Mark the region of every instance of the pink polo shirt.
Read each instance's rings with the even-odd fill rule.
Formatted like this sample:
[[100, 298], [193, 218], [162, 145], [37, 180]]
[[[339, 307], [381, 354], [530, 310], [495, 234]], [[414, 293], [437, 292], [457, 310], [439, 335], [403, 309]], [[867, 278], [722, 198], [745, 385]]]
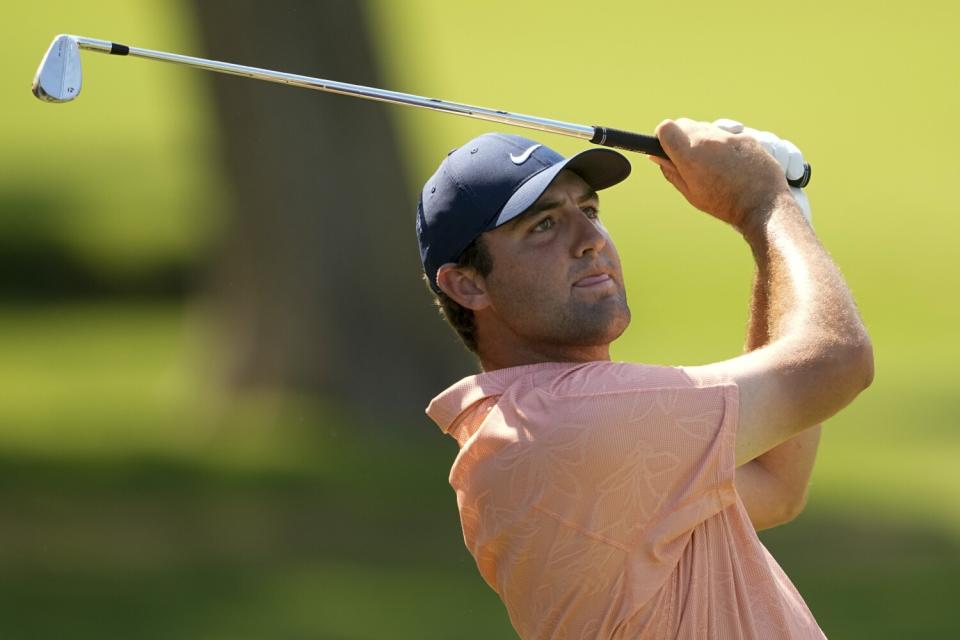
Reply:
[[484, 579], [501, 597], [521, 638], [579, 640], [643, 638], [740, 639], [821, 639], [825, 637], [792, 583], [758, 539], [734, 487], [738, 391], [736, 385], [700, 385], [682, 369], [610, 362], [538, 364], [499, 370], [465, 378], [436, 397], [427, 409], [428, 415], [461, 446], [448, 478], [456, 493], [465, 541]]

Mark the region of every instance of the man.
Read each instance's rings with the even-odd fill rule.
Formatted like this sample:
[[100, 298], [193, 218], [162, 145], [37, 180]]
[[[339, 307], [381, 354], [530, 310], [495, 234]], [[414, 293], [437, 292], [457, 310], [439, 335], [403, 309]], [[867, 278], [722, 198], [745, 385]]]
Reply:
[[609, 345], [626, 330], [630, 317], [618, 253], [599, 217], [598, 191], [624, 180], [631, 170], [625, 157], [608, 149], [590, 149], [568, 159], [519, 136], [487, 134], [450, 153], [424, 187], [416, 220], [425, 274], [446, 316], [479, 360], [484, 373], [461, 380], [433, 400], [426, 412], [461, 445], [449, 477], [457, 495], [465, 541], [484, 579], [499, 595], [522, 638], [824, 638], [796, 589], [757, 538], [756, 530], [791, 520], [803, 507], [821, 423], [846, 405], [873, 380], [872, 348], [847, 286], [790, 192], [784, 177], [803, 165], [796, 147], [765, 136], [773, 155], [735, 122], [718, 126], [682, 119], [663, 122], [656, 131], [669, 160], [653, 158], [667, 179], [692, 205], [734, 227], [751, 247], [757, 267], [747, 353], [727, 361], [696, 367], [658, 367], [609, 361]]

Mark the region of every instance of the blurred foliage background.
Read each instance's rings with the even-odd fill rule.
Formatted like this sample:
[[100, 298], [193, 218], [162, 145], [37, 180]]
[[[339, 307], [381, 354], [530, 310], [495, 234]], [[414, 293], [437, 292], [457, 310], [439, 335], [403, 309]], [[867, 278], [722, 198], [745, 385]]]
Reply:
[[[238, 206], [223, 137], [229, 134], [209, 73], [84, 53], [84, 94], [72, 105], [43, 105], [28, 94], [29, 80], [53, 35], [68, 32], [187, 54], [211, 55], [208, 26], [235, 5], [204, 9], [205, 32], [190, 2], [53, 1], [8, 6], [0, 59], [0, 460], [0, 634], [3, 638], [513, 638], [505, 613], [465, 551], [447, 473], [457, 447], [420, 414], [430, 397], [405, 397], [395, 420], [372, 419], [356, 399], [301, 385], [236, 386], [227, 371], [232, 355], [216, 311], [216, 258]], [[877, 376], [872, 388], [826, 427], [808, 509], [796, 522], [761, 535], [797, 585], [828, 635], [837, 638], [954, 638], [960, 630], [955, 607], [960, 576], [960, 402], [957, 381], [960, 270], [956, 265], [955, 115], [960, 109], [960, 55], [954, 34], [960, 13], [953, 2], [806, 2], [801, 8], [764, 2], [657, 4], [600, 1], [585, 8], [559, 3], [376, 1], [362, 14], [377, 72], [387, 88], [572, 121], [650, 132], [663, 117], [732, 117], [797, 141], [815, 168], [810, 193], [817, 230], [848, 278], [875, 341]], [[669, 364], [700, 363], [735, 355], [742, 345], [751, 275], [750, 254], [735, 234], [690, 209], [639, 155], [632, 180], [603, 195], [603, 213], [623, 257], [635, 321], [614, 352], [617, 359]], [[402, 181], [412, 198], [444, 153], [490, 127], [480, 122], [374, 104], [394, 129]], [[412, 199], [378, 215], [402, 217], [401, 263], [372, 264], [384, 295], [417, 280]], [[335, 28], [349, 3], [242, 3], [248, 23], [293, 24], [321, 10], [325, 28]], [[326, 325], [296, 336], [306, 348], [333, 344], [348, 355], [363, 345]], [[409, 328], [369, 315], [356, 319], [361, 332], [403, 343]], [[438, 319], [419, 328], [455, 356], [443, 366], [470, 368]], [[294, 58], [280, 69], [324, 76], [327, 60]], [[431, 355], [406, 362], [411, 379], [432, 380]], [[356, 359], [355, 379], [379, 383], [376, 361]], [[543, 136], [564, 154], [583, 148], [577, 141]], [[351, 268], [349, 245], [323, 249]], [[346, 98], [299, 91], [317, 104]], [[429, 309], [426, 292], [400, 304]], [[264, 322], [284, 309], [261, 305]], [[343, 155], [359, 176], [364, 163]]]

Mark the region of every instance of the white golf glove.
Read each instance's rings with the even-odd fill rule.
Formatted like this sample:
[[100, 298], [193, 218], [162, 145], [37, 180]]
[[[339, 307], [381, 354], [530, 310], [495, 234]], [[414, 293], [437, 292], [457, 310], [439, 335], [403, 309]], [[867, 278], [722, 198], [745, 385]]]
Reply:
[[[798, 179], [804, 176], [804, 161], [802, 153], [791, 141], [781, 139], [773, 133], [765, 131], [759, 131], [745, 126], [738, 121], [723, 118], [715, 121], [714, 125], [732, 134], [743, 134], [755, 139], [776, 159], [783, 169], [788, 179]], [[812, 212], [808, 197], [802, 189], [790, 186], [791, 193], [801, 208], [805, 218], [812, 226]]]

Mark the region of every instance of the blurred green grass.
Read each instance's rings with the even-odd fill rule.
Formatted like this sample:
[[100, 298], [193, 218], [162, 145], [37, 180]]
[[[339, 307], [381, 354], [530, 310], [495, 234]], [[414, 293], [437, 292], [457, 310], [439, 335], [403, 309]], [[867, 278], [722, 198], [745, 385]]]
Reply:
[[[0, 572], [0, 633], [3, 637], [288, 638], [405, 638], [498, 637], [510, 631], [497, 597], [481, 582], [461, 541], [455, 503], [445, 477], [455, 445], [440, 438], [417, 437], [415, 425], [382, 434], [361, 430], [336, 409], [292, 398], [250, 398], [238, 406], [219, 403], [187, 353], [195, 330], [180, 306], [111, 304], [18, 310], [0, 321], [0, 351], [9, 355], [0, 366], [0, 384], [13, 391], [0, 406]], [[465, 612], [474, 616], [467, 635], [460, 635]]]
[[[960, 400], [953, 370], [960, 351], [954, 332], [960, 321], [954, 241], [960, 228], [953, 199], [953, 116], [960, 106], [955, 4], [807, 2], [802, 9], [753, 1], [723, 8], [703, 1], [673, 7], [622, 2], [593, 3], [590, 10], [607, 18], [594, 25], [536, 3], [372, 3], [390, 88], [556, 118], [650, 131], [663, 116], [734, 117], [795, 139], [814, 166], [813, 200], [817, 229], [851, 283], [876, 344], [877, 380], [858, 402], [827, 425], [807, 512], [795, 523], [763, 535], [831, 638], [953, 638], [959, 630], [952, 602], [960, 574]], [[0, 636], [5, 638], [88, 637], [195, 638], [512, 638], [504, 612], [463, 548], [453, 494], [445, 480], [456, 447], [427, 421], [372, 433], [353, 423], [348, 408], [318, 405], [301, 398], [259, 397], [232, 404], [221, 396], [202, 311], [186, 303], [138, 302], [0, 306]], [[215, 131], [200, 75], [175, 67], [86, 55], [84, 95], [71, 106], [40, 105], [25, 89], [44, 48], [57, 31], [66, 31], [188, 53], [200, 52], [184, 3], [147, 1], [13, 5], [0, 59], [1, 83], [0, 233], [6, 241], [51, 234], [90, 268], [117, 275], [195, 259], [208, 245], [229, 202], [211, 154]], [[751, 274], [749, 254], [734, 234], [688, 209], [643, 159], [636, 156], [632, 180], [603, 195], [603, 213], [623, 256], [635, 319], [614, 357], [657, 363], [697, 363], [732, 356], [740, 350]], [[492, 125], [398, 108], [395, 113], [409, 151], [408, 180], [415, 190], [447, 150]], [[583, 147], [577, 141], [541, 136], [564, 153]]]

